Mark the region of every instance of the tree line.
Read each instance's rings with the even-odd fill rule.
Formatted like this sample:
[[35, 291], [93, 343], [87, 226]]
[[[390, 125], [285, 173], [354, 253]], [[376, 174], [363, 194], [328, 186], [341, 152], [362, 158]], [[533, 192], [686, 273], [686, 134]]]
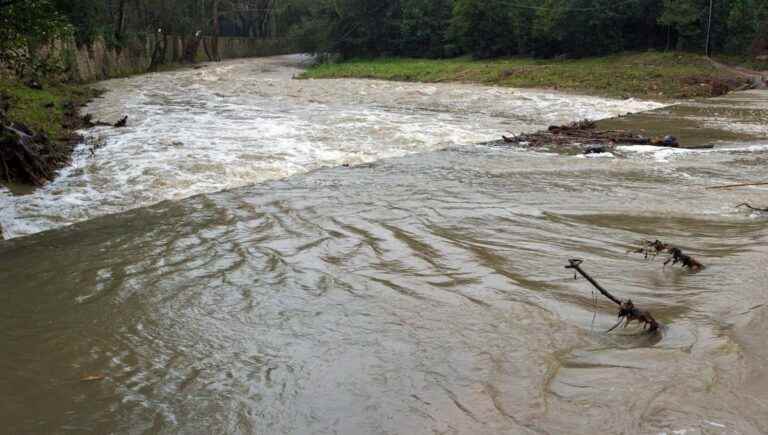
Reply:
[[669, 49], [703, 52], [707, 50], [734, 54], [763, 53], [768, 51], [768, 0], [0, 0], [0, 62], [54, 38], [71, 34], [81, 45], [100, 37], [115, 47], [125, 46], [133, 39], [155, 32], [183, 35], [232, 36], [263, 38], [286, 38], [300, 51], [335, 54], [342, 58], [388, 56], [431, 57], [435, 58], [465, 55], [486, 58], [521, 55], [539, 57], [580, 57], [612, 53], [626, 50]]
[[344, 58], [373, 56], [448, 57], [469, 54], [479, 58], [486, 58], [518, 55], [540, 57], [579, 57], [599, 55], [628, 50], [664, 49], [703, 52], [708, 48], [716, 52], [743, 54], [766, 51], [768, 29], [768, 0], [316, 0], [306, 7], [292, 33], [306, 51], [340, 53]]
[[287, 35], [289, 29], [298, 24], [300, 11], [294, 5], [295, 1], [277, 0], [0, 0], [0, 65], [14, 70], [44, 72], [49, 65], [36, 65], [44, 60], [34, 55], [38, 49], [57, 39], [72, 38], [80, 45], [87, 45], [98, 39], [105, 42], [109, 48], [121, 49], [135, 47], [142, 47], [148, 36], [159, 35], [179, 35], [190, 41], [199, 36], [234, 36], [260, 38], [274, 38]]

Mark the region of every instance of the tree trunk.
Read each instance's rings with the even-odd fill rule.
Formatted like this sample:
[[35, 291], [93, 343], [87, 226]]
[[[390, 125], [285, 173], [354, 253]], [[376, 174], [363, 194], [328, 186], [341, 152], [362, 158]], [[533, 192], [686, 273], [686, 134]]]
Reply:
[[123, 37], [125, 29], [125, 18], [126, 20], [125, 12], [125, 8], [126, 0], [120, 0], [118, 6], [118, 12], [116, 29], [115, 34], [116, 40], [121, 41]]
[[213, 32], [212, 45], [211, 49], [214, 61], [221, 61], [219, 50], [219, 39], [221, 31], [220, 23], [219, 10], [220, 0], [213, 0], [212, 10], [213, 28]]

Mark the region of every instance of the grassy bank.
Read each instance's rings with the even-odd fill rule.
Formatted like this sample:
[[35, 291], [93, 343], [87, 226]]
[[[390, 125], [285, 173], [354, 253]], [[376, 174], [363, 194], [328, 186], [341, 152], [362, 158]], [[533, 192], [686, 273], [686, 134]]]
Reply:
[[[35, 89], [17, 80], [8, 78], [0, 78], [0, 184], [17, 193], [29, 192], [29, 187], [42, 185], [55, 178], [58, 170], [69, 163], [72, 151], [80, 139], [75, 131], [88, 125], [86, 120], [79, 115], [78, 109], [98, 93], [88, 87], [65, 84], [44, 84], [42, 89]], [[3, 231], [0, 227], [0, 240]]]
[[69, 84], [43, 84], [43, 89], [33, 89], [14, 79], [0, 78], [0, 97], [8, 103], [7, 119], [23, 124], [36, 132], [44, 132], [47, 136], [55, 141], [65, 141], [69, 140], [73, 128], [78, 126], [72, 124], [72, 108], [78, 108], [97, 95], [96, 91], [85, 86]]
[[684, 53], [643, 52], [574, 60], [539, 60], [520, 58], [480, 61], [464, 58], [443, 60], [401, 59], [356, 60], [335, 64], [320, 64], [305, 72], [300, 78], [371, 78], [387, 80], [429, 82], [463, 82], [514, 87], [552, 89], [620, 98], [670, 99], [709, 96], [713, 94], [712, 80], [725, 82], [734, 88], [740, 82], [728, 73], [720, 71], [702, 56]]

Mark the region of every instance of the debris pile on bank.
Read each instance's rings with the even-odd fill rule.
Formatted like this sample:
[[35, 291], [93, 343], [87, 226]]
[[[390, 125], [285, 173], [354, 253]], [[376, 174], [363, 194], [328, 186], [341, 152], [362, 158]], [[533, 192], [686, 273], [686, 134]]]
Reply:
[[[79, 116], [79, 109], [86, 101], [66, 101], [61, 104], [61, 117], [58, 121], [64, 133], [61, 137], [50, 138], [45, 132], [37, 131], [25, 124], [12, 119], [11, 110], [14, 103], [9, 95], [0, 94], [0, 183], [12, 183], [41, 186], [55, 178], [57, 171], [68, 164], [74, 147], [83, 141], [82, 136], [76, 133], [77, 130], [99, 126], [126, 127], [128, 116], [123, 117], [115, 124], [98, 121], [93, 121], [90, 115]], [[55, 103], [51, 102], [44, 105], [48, 109], [52, 109]]]
[[[35, 132], [24, 124], [10, 120], [8, 115], [11, 103], [10, 98], [4, 95], [0, 95], [0, 181], [11, 183], [20, 183], [39, 186], [54, 178], [56, 171], [68, 163], [70, 154], [75, 140], [57, 141], [51, 139], [45, 133]], [[71, 108], [65, 108], [65, 116], [72, 129], [79, 127], [77, 109], [73, 104]]]
[[545, 131], [508, 137], [502, 136], [504, 143], [535, 148], [549, 146], [580, 146], [588, 152], [602, 152], [617, 144], [628, 145], [652, 145], [670, 147], [678, 147], [679, 143], [674, 136], [666, 136], [662, 138], [651, 138], [632, 132], [621, 130], [603, 130], [597, 129], [596, 122], [585, 120], [561, 126], [551, 126]]

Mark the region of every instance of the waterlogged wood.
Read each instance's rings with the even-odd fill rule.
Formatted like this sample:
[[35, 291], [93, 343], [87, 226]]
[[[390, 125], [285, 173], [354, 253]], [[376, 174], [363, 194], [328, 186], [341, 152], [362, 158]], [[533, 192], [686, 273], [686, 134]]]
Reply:
[[761, 208], [755, 207], [748, 203], [744, 203], [736, 206], [736, 208], [744, 207], [749, 209], [753, 211], [760, 212], [768, 213], [768, 208]]
[[586, 279], [602, 294], [607, 298], [619, 306], [619, 312], [618, 314], [619, 322], [606, 332], [611, 332], [623, 323], [625, 328], [634, 320], [642, 324], [644, 329], [648, 328], [649, 333], [659, 331], [660, 325], [648, 311], [641, 310], [635, 306], [631, 299], [624, 301], [614, 296], [581, 268], [583, 260], [577, 259], [570, 259], [568, 265], [564, 267], [567, 269], [573, 269]]
[[[585, 146], [648, 145], [664, 147], [682, 148], [677, 139], [670, 135], [663, 137], [650, 138], [638, 133], [624, 130], [598, 130], [595, 122], [588, 120], [568, 124], [559, 126], [551, 126], [545, 131], [508, 137], [501, 136], [505, 143], [530, 147], [557, 146]], [[713, 146], [703, 146], [700, 148], [707, 148]]]
[[693, 272], [697, 272], [702, 270], [706, 267], [700, 262], [694, 258], [684, 253], [681, 249], [660, 241], [660, 240], [651, 241], [647, 240], [641, 240], [639, 248], [633, 248], [627, 252], [632, 253], [643, 254], [646, 259], [650, 258], [654, 258], [660, 254], [670, 254], [669, 258], [663, 263], [665, 266], [671, 263], [673, 265], [679, 264]]
[[83, 382], [93, 382], [100, 381], [106, 379], [106, 375], [102, 374], [85, 374], [80, 377], [80, 381]]

